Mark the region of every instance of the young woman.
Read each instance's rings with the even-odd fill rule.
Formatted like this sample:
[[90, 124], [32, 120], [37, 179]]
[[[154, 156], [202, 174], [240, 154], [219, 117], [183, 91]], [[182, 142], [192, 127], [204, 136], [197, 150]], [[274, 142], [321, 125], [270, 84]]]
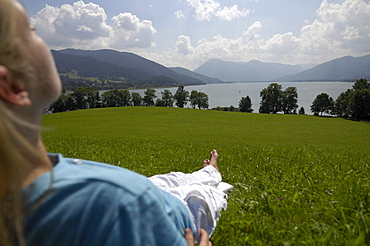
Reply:
[[216, 187], [222, 180], [217, 165], [218, 154], [215, 150], [211, 152], [211, 160], [205, 160], [202, 169], [192, 174], [173, 173], [147, 178], [123, 168], [90, 161], [65, 158], [59, 154], [48, 154], [40, 138], [40, 126], [43, 109], [57, 99], [61, 90], [61, 85], [54, 61], [47, 46], [29, 23], [27, 15], [22, 5], [17, 0], [0, 0], [0, 194], [0, 245], [155, 245], [194, 245], [194, 236], [201, 245], [211, 245], [208, 236], [214, 230], [221, 210], [226, 208], [225, 194]]

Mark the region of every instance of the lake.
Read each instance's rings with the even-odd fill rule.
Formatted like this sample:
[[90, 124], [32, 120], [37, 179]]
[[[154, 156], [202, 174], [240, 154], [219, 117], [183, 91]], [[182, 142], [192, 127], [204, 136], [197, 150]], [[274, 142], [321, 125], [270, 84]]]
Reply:
[[[252, 107], [257, 114], [261, 102], [260, 91], [264, 88], [269, 87], [267, 86], [273, 82], [257, 82], [251, 83], [230, 83], [210, 84], [194, 86], [185, 86], [185, 90], [189, 91], [189, 95], [193, 89], [199, 92], [203, 92], [209, 96], [209, 108], [213, 108], [218, 106], [225, 107], [233, 106], [238, 107], [240, 99], [243, 97], [250, 96], [252, 103]], [[326, 93], [336, 100], [340, 93], [352, 88], [354, 82], [277, 82], [282, 86], [284, 91], [288, 87], [296, 87], [298, 92], [298, 102], [299, 108], [303, 106], [306, 114], [311, 114], [310, 107], [317, 95], [321, 93]], [[177, 86], [172, 88], [165, 88], [155, 89], [157, 93], [157, 97], [161, 99], [161, 93], [166, 89], [170, 90], [174, 95], [177, 90]], [[140, 90], [130, 90], [130, 92], [138, 92], [143, 97], [145, 89]], [[190, 103], [188, 103], [186, 107], [190, 107]]]

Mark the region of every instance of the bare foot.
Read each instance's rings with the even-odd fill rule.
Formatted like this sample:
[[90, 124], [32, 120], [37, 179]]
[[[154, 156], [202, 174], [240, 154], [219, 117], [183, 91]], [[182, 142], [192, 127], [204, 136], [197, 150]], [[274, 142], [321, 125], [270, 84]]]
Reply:
[[210, 154], [210, 160], [208, 164], [213, 166], [220, 172], [218, 168], [218, 164], [217, 166], [219, 156], [216, 150], [212, 150]]
[[203, 163], [202, 167], [205, 167], [209, 165], [210, 164], [210, 160], [206, 159], [203, 161]]

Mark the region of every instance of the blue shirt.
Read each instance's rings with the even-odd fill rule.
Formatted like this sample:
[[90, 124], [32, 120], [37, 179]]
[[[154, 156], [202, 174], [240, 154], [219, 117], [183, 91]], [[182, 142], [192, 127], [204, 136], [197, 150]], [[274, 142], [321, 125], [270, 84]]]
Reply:
[[185, 228], [193, 228], [188, 210], [182, 202], [170, 194], [154, 186], [146, 177], [120, 167], [90, 161], [69, 159], [57, 154], [59, 161], [51, 173], [45, 173], [31, 184], [23, 189], [24, 204], [26, 211], [30, 210], [24, 219], [24, 228], [27, 245], [45, 245], [49, 246], [66, 245], [70, 246], [77, 245], [161, 245], [186, 245], [183, 233]]

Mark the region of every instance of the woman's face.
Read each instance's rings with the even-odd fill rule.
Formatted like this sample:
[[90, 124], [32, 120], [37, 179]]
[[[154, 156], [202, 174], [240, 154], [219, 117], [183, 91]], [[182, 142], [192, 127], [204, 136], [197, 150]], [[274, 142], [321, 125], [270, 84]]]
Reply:
[[23, 6], [18, 1], [14, 0], [12, 1], [19, 12], [18, 19], [18, 30], [23, 44], [22, 50], [24, 57], [32, 67], [35, 74], [29, 77], [29, 80], [23, 82], [25, 87], [29, 94], [32, 103], [31, 107], [39, 108], [43, 109], [48, 106], [59, 97], [61, 90], [61, 84], [54, 60], [48, 47], [43, 40], [43, 39], [38, 36], [34, 27], [30, 26], [27, 14]]

